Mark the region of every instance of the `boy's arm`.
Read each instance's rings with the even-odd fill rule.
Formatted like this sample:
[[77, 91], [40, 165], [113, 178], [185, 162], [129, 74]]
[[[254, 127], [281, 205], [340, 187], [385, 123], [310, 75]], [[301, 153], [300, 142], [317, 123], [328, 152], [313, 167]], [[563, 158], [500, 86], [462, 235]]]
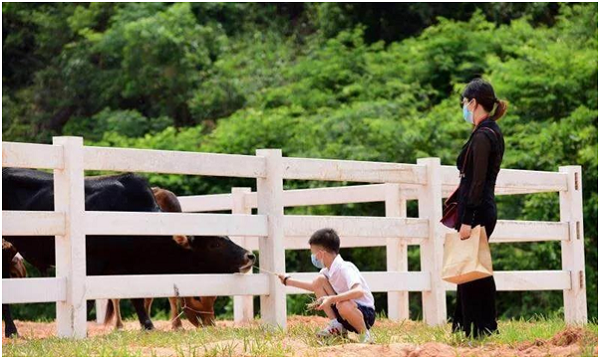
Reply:
[[350, 289], [349, 291], [333, 296], [330, 304], [334, 304], [340, 302], [348, 300], [357, 299], [365, 295], [365, 291], [361, 284], [361, 278], [360, 273], [355, 266], [351, 266], [346, 268], [346, 270], [342, 272], [343, 278]]
[[356, 283], [349, 291], [332, 296], [333, 298], [333, 303], [335, 303], [348, 300], [357, 299], [363, 296], [364, 294], [364, 290], [361, 285], [361, 284]]
[[[278, 276], [282, 284], [295, 287], [309, 291], [313, 291], [313, 289], [312, 282], [308, 282], [292, 279], [287, 275], [283, 274], [278, 274]], [[285, 280], [286, 276], [288, 280]]]

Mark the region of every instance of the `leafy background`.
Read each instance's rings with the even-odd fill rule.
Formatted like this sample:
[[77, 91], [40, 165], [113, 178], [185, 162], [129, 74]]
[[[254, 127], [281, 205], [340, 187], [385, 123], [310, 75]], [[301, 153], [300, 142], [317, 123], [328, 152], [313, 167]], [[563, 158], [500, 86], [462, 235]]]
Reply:
[[[2, 140], [50, 143], [52, 135], [81, 135], [89, 145], [250, 154], [258, 148], [281, 148], [286, 156], [414, 163], [418, 157], [439, 156], [443, 164], [452, 165], [470, 130], [461, 119], [458, 93], [472, 78], [481, 76], [492, 82], [499, 97], [510, 101], [509, 113], [500, 121], [507, 143], [503, 168], [556, 171], [560, 165], [582, 165], [583, 173], [587, 291], [589, 318], [597, 318], [598, 184], [598, 4], [515, 3], [395, 4], [342, 4], [130, 3], [50, 4], [4, 3], [2, 7], [3, 45]], [[496, 270], [561, 269], [560, 243], [543, 243], [491, 246]], [[499, 292], [498, 313], [503, 318], [561, 314], [562, 292]], [[499, 197], [499, 219], [560, 220], [557, 193]], [[255, 187], [255, 180], [148, 174], [151, 184], [169, 188], [179, 195], [226, 193], [233, 186]], [[289, 208], [286, 213], [349, 215], [384, 215], [383, 203]], [[385, 248], [345, 249], [341, 254], [363, 270], [385, 270]], [[16, 318], [50, 320], [54, 315], [53, 304], [17, 306]], [[287, 251], [287, 271], [312, 271], [307, 251]], [[288, 296], [288, 311], [303, 314], [307, 296]], [[286, 189], [351, 184], [286, 181]], [[232, 299], [225, 297], [217, 301], [217, 312], [224, 317], [231, 317]], [[419, 294], [411, 294], [411, 316], [422, 317]], [[410, 270], [419, 270], [418, 248], [409, 249]], [[386, 311], [386, 295], [375, 294], [378, 311]], [[164, 316], [167, 306], [165, 299], [156, 301], [155, 311]], [[417, 215], [416, 203], [409, 202], [409, 215]], [[447, 297], [451, 314], [455, 299], [452, 294]], [[124, 315], [132, 315], [131, 307], [124, 306]]]

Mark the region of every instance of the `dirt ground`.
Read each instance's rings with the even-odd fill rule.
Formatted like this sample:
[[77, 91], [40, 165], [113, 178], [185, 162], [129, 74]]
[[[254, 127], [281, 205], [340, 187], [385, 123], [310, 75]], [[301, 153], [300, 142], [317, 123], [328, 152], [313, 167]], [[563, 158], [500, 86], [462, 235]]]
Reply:
[[[372, 357], [376, 356], [389, 357], [403, 356], [408, 357], [438, 357], [461, 356], [502, 357], [576, 356], [580, 355], [584, 331], [579, 328], [569, 328], [558, 333], [549, 340], [536, 340], [532, 342], [523, 342], [514, 346], [495, 344], [486, 344], [482, 346], [470, 347], [466, 346], [456, 347], [441, 343], [431, 342], [418, 345], [407, 343], [375, 344], [362, 344], [352, 343], [319, 347], [310, 347], [303, 341], [290, 337], [285, 339], [282, 344], [297, 356], [323, 356]], [[40, 323], [15, 321], [22, 338], [16, 339], [2, 339], [3, 345], [15, 340], [20, 341], [35, 338], [47, 338], [55, 335], [56, 327], [54, 323]], [[241, 340], [233, 340], [214, 341], [205, 347], [206, 352], [215, 347], [231, 347], [233, 356], [245, 356]], [[326, 319], [319, 317], [291, 317], [288, 322], [290, 326], [299, 323], [321, 326], [326, 324]], [[88, 336], [100, 336], [105, 335], [113, 331], [112, 327], [88, 322]], [[177, 356], [176, 352], [169, 348], [144, 348], [139, 348], [144, 355]], [[166, 321], [154, 321], [157, 330], [170, 330], [170, 323]], [[139, 325], [136, 321], [125, 322], [125, 330], [139, 330]], [[216, 326], [230, 327], [234, 326], [232, 321], [218, 321]], [[184, 329], [194, 329], [191, 324], [184, 322]], [[380, 326], [393, 325], [393, 323], [379, 322]], [[599, 355], [596, 346], [594, 355]]]

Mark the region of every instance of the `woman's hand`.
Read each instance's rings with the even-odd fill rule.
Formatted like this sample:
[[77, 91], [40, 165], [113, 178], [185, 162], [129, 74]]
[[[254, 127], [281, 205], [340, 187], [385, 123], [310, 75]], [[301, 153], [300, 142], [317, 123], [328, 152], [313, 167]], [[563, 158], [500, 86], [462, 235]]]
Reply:
[[470, 225], [462, 224], [459, 232], [461, 240], [465, 240], [471, 237], [471, 231], [472, 227]]

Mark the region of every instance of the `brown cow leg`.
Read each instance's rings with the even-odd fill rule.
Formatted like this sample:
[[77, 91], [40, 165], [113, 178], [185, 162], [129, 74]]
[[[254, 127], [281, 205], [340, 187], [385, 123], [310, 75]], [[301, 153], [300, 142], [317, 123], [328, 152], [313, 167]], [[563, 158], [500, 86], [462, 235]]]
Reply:
[[115, 329], [121, 329], [123, 328], [123, 324], [122, 319], [120, 308], [120, 299], [112, 299], [114, 311], [115, 311]]
[[179, 316], [178, 304], [179, 298], [175, 297], [169, 297], [170, 310], [170, 314], [171, 326], [173, 330], [180, 329], [182, 328], [182, 324], [181, 320]]
[[144, 301], [144, 308], [149, 317], [151, 317], [151, 309], [153, 301], [153, 298], [145, 298]]

